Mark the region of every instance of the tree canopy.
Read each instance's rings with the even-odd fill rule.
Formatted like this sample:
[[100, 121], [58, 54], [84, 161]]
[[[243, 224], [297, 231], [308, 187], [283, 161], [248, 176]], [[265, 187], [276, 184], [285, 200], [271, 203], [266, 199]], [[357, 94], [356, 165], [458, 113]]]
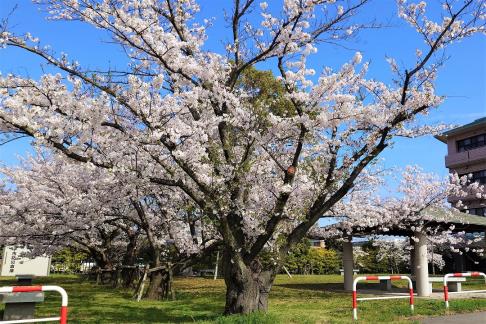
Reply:
[[[356, 18], [370, 0], [284, 0], [276, 10], [265, 2], [258, 3], [253, 0], [234, 0], [227, 16], [232, 35], [222, 53], [209, 50], [204, 46], [211, 35], [210, 20], [200, 20], [200, 6], [193, 0], [41, 0], [53, 19], [80, 21], [106, 31], [123, 50], [129, 63], [124, 71], [101, 70], [94, 72], [45, 47], [30, 34], [18, 35], [6, 25], [1, 27], [0, 44], [4, 47], [15, 47], [40, 57], [59, 70], [58, 74], [44, 74], [37, 80], [13, 74], [0, 76], [0, 128], [2, 132], [31, 137], [36, 145], [49, 149], [62, 160], [105, 175], [128, 189], [136, 213], [152, 212], [154, 207], [172, 224], [180, 221], [181, 207], [189, 204], [196, 209], [198, 232], [210, 233], [209, 240], [187, 240], [184, 249], [204, 250], [214, 241], [221, 241], [227, 289], [226, 313], [245, 313], [267, 308], [267, 297], [280, 262], [269, 269], [262, 268], [259, 256], [269, 245], [283, 259], [294, 245], [302, 240], [319, 219], [345, 198], [362, 174], [397, 136], [419, 136], [441, 129], [422, 125], [418, 117], [437, 107], [443, 101], [434, 88], [442, 53], [452, 43], [484, 31], [485, 5], [483, 0], [441, 0], [442, 17], [431, 18], [426, 13], [427, 2], [411, 3], [398, 0], [398, 15], [414, 29], [423, 41], [412, 66], [400, 66], [391, 58], [390, 63], [394, 82], [390, 84], [367, 76], [369, 66], [359, 51], [338, 69], [325, 68], [317, 72], [308, 62], [318, 54], [318, 44], [322, 42], [337, 44], [370, 25]], [[263, 62], [278, 76], [254, 69]], [[191, 232], [186, 222], [182, 222], [177, 237]], [[147, 217], [146, 228], [150, 228], [159, 218]], [[107, 194], [119, 194], [120, 189], [112, 189]]]

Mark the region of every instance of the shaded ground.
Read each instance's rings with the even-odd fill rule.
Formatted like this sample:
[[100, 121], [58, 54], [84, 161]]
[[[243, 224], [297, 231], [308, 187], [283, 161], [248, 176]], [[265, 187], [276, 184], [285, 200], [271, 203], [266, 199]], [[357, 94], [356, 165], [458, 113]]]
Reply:
[[[59, 285], [65, 288], [69, 295], [70, 323], [121, 323], [125, 324], [134, 323], [245, 323], [264, 324], [287, 323], [352, 323], [351, 315], [351, 294], [341, 290], [342, 277], [338, 275], [328, 275], [324, 276], [295, 276], [291, 279], [285, 276], [278, 276], [276, 283], [272, 290], [270, 300], [270, 312], [266, 315], [259, 314], [248, 316], [221, 317], [224, 305], [224, 281], [199, 278], [177, 278], [175, 285], [177, 301], [143, 301], [139, 303], [131, 299], [132, 291], [114, 290], [108, 286], [99, 286], [75, 276], [53, 276], [36, 282], [40, 284], [45, 283]], [[365, 301], [359, 304], [359, 323], [417, 323], [426, 316], [437, 316], [446, 314], [442, 300], [420, 299], [416, 301], [416, 315], [410, 314], [407, 300]], [[485, 299], [455, 300], [451, 303], [451, 312], [471, 312], [479, 310], [486, 310], [486, 297]], [[54, 293], [49, 293], [46, 298], [46, 302], [40, 305], [37, 316], [56, 315], [61, 299]], [[0, 286], [12, 285], [12, 280], [0, 279]], [[376, 288], [377, 284], [365, 285], [359, 288], [366, 286]], [[3, 307], [0, 303], [0, 312]]]

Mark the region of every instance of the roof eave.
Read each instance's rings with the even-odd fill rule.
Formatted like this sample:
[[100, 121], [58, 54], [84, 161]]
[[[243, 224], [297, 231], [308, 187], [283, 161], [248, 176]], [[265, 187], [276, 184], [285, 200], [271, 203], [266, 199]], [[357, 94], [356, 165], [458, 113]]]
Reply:
[[470, 123], [450, 130], [443, 133], [442, 136], [458, 135], [459, 134], [473, 130], [480, 129], [486, 126], [486, 117], [484, 117], [476, 120]]
[[434, 137], [438, 140], [446, 144], [447, 144], [447, 135], [443, 134], [439, 134], [441, 135], [435, 135]]

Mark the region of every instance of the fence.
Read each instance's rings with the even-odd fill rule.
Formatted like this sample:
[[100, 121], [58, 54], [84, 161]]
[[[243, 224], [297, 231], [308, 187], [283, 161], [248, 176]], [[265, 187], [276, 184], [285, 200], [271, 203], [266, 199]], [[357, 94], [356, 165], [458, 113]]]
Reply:
[[485, 284], [486, 282], [486, 274], [485, 274], [481, 272], [467, 272], [465, 273], [450, 273], [445, 275], [443, 283], [444, 283], [443, 290], [444, 288], [444, 297], [446, 308], [449, 308], [449, 294], [473, 293], [478, 292], [486, 292], [486, 290], [473, 290], [467, 291], [449, 292], [448, 289], [447, 282], [448, 278], [453, 277], [483, 277], [485, 280]]
[[[353, 316], [354, 320], [358, 320], [357, 313], [357, 301], [372, 300], [398, 299], [401, 298], [409, 298], [411, 312], [413, 313], [414, 309], [414, 298], [413, 285], [411, 279], [407, 276], [368, 276], [364, 277], [358, 277], [354, 280], [353, 285], [353, 290], [352, 294], [353, 302]], [[373, 281], [376, 280], [407, 280], [409, 284], [409, 295], [405, 296], [389, 296], [377, 297], [357, 298], [357, 283], [360, 281]]]
[[61, 304], [60, 312], [60, 316], [56, 317], [52, 317], [35, 319], [28, 319], [14, 320], [0, 321], [0, 324], [32, 323], [43, 322], [59, 321], [60, 324], [67, 324], [68, 300], [68, 296], [66, 292], [62, 287], [56, 286], [47, 286], [22, 286], [0, 287], [0, 294], [11, 293], [41, 292], [50, 291], [55, 291], [61, 294], [62, 299]]

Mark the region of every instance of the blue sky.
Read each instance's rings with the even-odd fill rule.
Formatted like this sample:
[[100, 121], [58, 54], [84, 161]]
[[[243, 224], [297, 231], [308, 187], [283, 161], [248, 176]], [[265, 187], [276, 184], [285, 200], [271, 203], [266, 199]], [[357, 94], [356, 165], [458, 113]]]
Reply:
[[[440, 72], [437, 84], [437, 92], [448, 97], [442, 106], [425, 119], [430, 123], [443, 122], [457, 124], [463, 124], [486, 115], [486, 36], [475, 36], [451, 47], [446, 51], [450, 58]], [[412, 29], [396, 18], [395, 0], [374, 0], [359, 17], [364, 20], [376, 19], [388, 26], [384, 28], [365, 31], [346, 45], [349, 49], [322, 45], [317, 55], [313, 58], [312, 65], [317, 71], [324, 66], [336, 67], [352, 58], [355, 50], [362, 51], [365, 60], [371, 61], [370, 76], [380, 80], [390, 80], [391, 74], [384, 57], [389, 56], [396, 58], [398, 62], [410, 63], [413, 58], [416, 47], [421, 45], [421, 41]], [[64, 52], [79, 61], [83, 66], [91, 68], [113, 66], [123, 67], [125, 63], [121, 50], [108, 42], [109, 38], [106, 34], [89, 26], [76, 22], [60, 22], [46, 21], [43, 13], [28, 0], [1, 0], [0, 17], [6, 17], [14, 6], [19, 5], [10, 18], [10, 24], [17, 33], [30, 32], [36, 37], [40, 38], [43, 44], [49, 44], [57, 53]], [[415, 139], [399, 139], [393, 147], [388, 149], [383, 156], [387, 167], [418, 164], [426, 170], [445, 175], [447, 171], [444, 166], [445, 145], [431, 137]], [[43, 66], [41, 61], [32, 56], [15, 49], [1, 49], [0, 54], [0, 71], [5, 74], [11, 72], [37, 78], [43, 71], [52, 71], [49, 67]], [[204, 0], [200, 2], [202, 9], [201, 15], [207, 17], [216, 17], [214, 25], [209, 32], [208, 48], [218, 50], [222, 48], [222, 43], [227, 37], [229, 29], [223, 18], [224, 8], [229, 11], [230, 0]], [[16, 156], [25, 154], [29, 148], [28, 141], [17, 141], [0, 147], [0, 161], [7, 164], [17, 164]], [[267, 0], [270, 7], [279, 1]], [[430, 0], [432, 4], [438, 0]]]

